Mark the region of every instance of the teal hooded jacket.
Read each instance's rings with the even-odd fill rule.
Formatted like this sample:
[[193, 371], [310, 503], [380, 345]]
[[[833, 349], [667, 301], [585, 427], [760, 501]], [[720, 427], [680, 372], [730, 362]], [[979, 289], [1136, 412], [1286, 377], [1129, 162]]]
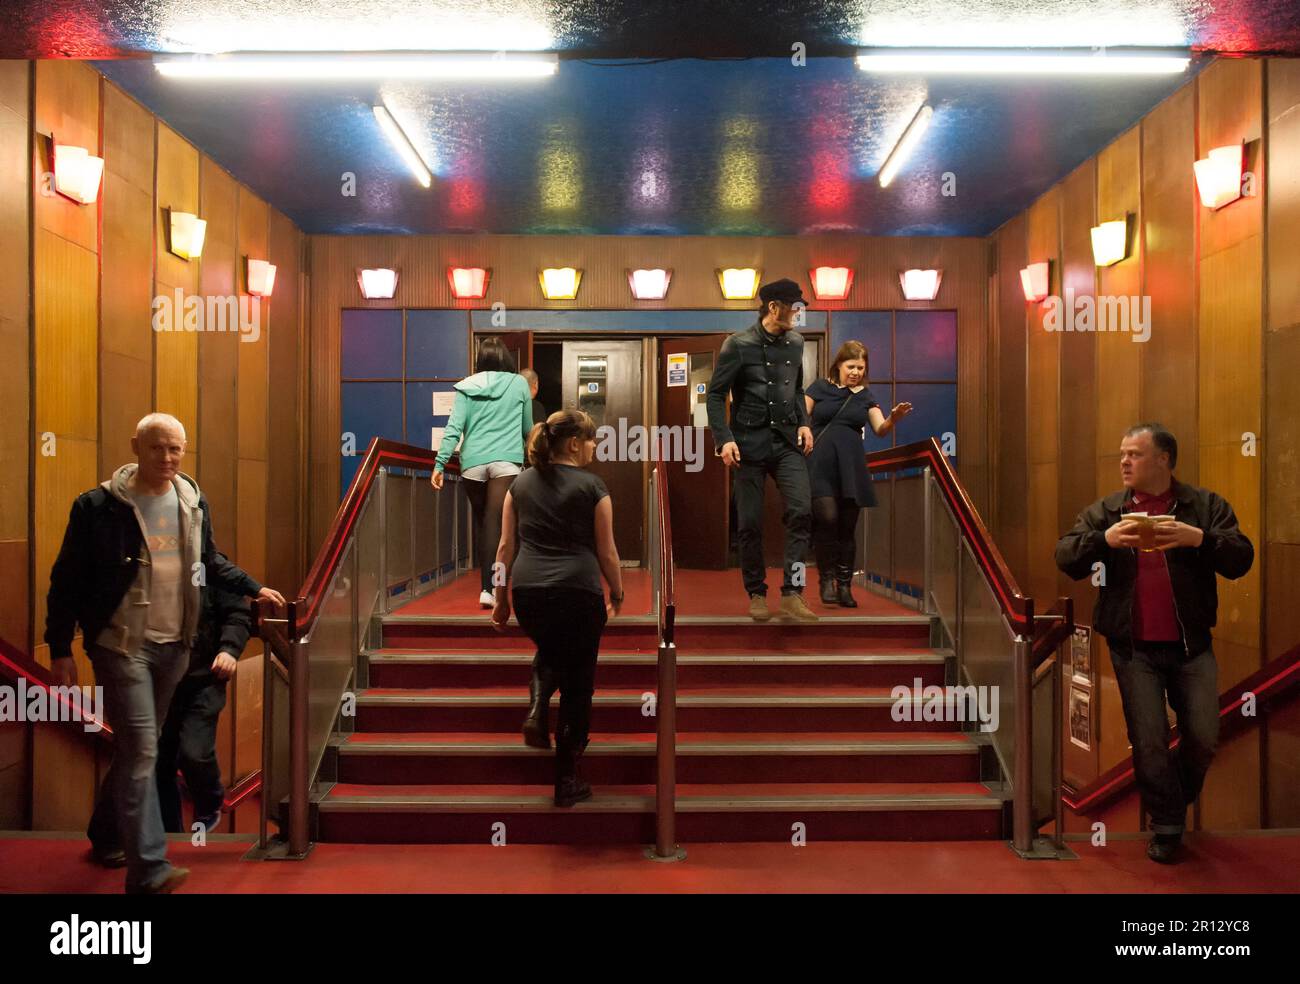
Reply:
[[456, 383], [453, 407], [438, 450], [435, 468], [441, 472], [463, 436], [459, 457], [462, 470], [495, 461], [506, 461], [521, 465], [525, 462], [525, 442], [533, 424], [530, 387], [527, 381], [517, 373], [484, 370]]

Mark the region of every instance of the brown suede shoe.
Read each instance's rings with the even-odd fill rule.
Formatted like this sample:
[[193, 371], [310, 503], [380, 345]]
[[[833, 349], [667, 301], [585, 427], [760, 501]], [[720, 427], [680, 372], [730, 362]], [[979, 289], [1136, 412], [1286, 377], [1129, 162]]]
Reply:
[[181, 867], [172, 867], [166, 876], [157, 883], [141, 890], [138, 894], [171, 894], [185, 882], [189, 874], [189, 869]]
[[819, 621], [819, 616], [808, 608], [800, 594], [789, 594], [782, 596], [780, 611], [783, 616], [797, 621], [810, 622]]
[[767, 605], [766, 597], [761, 595], [751, 595], [749, 612], [752, 619], [756, 621], [767, 621], [771, 619], [772, 614]]

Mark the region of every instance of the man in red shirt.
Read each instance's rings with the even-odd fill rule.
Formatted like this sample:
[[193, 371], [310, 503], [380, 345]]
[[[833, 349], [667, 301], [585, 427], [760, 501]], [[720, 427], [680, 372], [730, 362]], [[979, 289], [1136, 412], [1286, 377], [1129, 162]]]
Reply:
[[[1217, 610], [1216, 574], [1235, 580], [1249, 571], [1254, 557], [1253, 545], [1240, 530], [1231, 506], [1217, 494], [1177, 481], [1173, 475], [1178, 453], [1175, 436], [1158, 423], [1142, 423], [1130, 428], [1120, 443], [1122, 490], [1095, 502], [1080, 514], [1073, 528], [1059, 540], [1054, 557], [1059, 568], [1075, 580], [1102, 574], [1093, 627], [1107, 639], [1132, 746], [1135, 777], [1154, 835], [1146, 852], [1152, 860], [1167, 864], [1177, 860], [1187, 807], [1197, 799], [1218, 742], [1217, 666], [1211, 645]], [[1176, 713], [1180, 739], [1177, 752], [1170, 752], [1165, 698]], [[1141, 521], [1132, 513], [1173, 517], [1157, 523], [1144, 544]]]

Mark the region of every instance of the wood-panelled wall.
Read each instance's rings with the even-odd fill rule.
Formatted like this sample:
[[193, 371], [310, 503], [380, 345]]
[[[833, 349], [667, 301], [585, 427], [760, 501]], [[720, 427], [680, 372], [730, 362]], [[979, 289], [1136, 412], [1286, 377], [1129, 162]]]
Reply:
[[[31, 448], [30, 383], [30, 276], [29, 245], [31, 200], [29, 119], [30, 111], [30, 68], [26, 62], [0, 60], [0, 258], [0, 353], [0, 393], [4, 393], [8, 406], [0, 423], [0, 539], [0, 637], [26, 643], [30, 618], [30, 493], [28, 467]], [[30, 741], [27, 727], [16, 722], [0, 722], [0, 829], [25, 826], [30, 806]]]
[[[132, 458], [129, 442], [137, 420], [152, 409], [172, 413], [185, 424], [189, 445], [183, 469], [196, 478], [210, 501], [218, 546], [257, 579], [292, 594], [302, 579], [301, 464], [303, 440], [299, 394], [304, 375], [299, 293], [304, 238], [295, 226], [87, 64], [73, 61], [0, 62], [0, 247], [7, 259], [0, 277], [0, 371], [14, 411], [0, 425], [6, 467], [0, 488], [0, 559], [7, 589], [0, 599], [0, 635], [48, 665], [48, 648], [42, 641], [50, 567], [60, 544], [72, 500]], [[88, 744], [45, 729], [32, 733], [31, 822], [36, 829], [74, 829], [87, 821], [99, 768]], [[248, 255], [278, 263], [276, 297], [260, 304], [256, 341], [247, 323], [238, 331], [154, 331], [153, 300], [159, 296], [233, 297], [245, 291], [245, 260]], [[228, 784], [261, 767], [261, 649], [255, 641], [246, 649], [221, 722], [218, 749]], [[105, 172], [98, 205], [86, 206], [44, 192], [51, 134], [105, 157]], [[210, 223], [202, 259], [186, 261], [168, 252], [167, 209], [195, 212]], [[88, 683], [94, 675], [78, 641], [79, 679]], [[0, 741], [0, 785], [11, 755], [8, 738]], [[251, 830], [257, 817], [242, 809], [234, 829]], [[25, 257], [30, 234], [31, 262], [9, 263], [12, 256]]]
[[[829, 309], [954, 308], [958, 311], [958, 457], [960, 473], [978, 508], [987, 515], [989, 411], [986, 350], [988, 241], [968, 238], [521, 236], [310, 236], [310, 423], [311, 552], [321, 544], [339, 501], [340, 405], [340, 311], [346, 307], [488, 307], [497, 302], [520, 309], [757, 309], [756, 301], [722, 301], [715, 269], [735, 266], [760, 268], [764, 281], [787, 276], [799, 281], [812, 307]], [[822, 265], [854, 267], [855, 277], [850, 298], [844, 302], [815, 302], [808, 281], [809, 269]], [[668, 296], [664, 302], [632, 302], [625, 270], [640, 267], [666, 267], [674, 270]], [[448, 266], [482, 266], [493, 270], [486, 300], [459, 304], [451, 296], [446, 274]], [[547, 302], [538, 283], [539, 268], [570, 265], [584, 270], [578, 299], [568, 302]], [[940, 291], [933, 304], [903, 301], [897, 272], [914, 267], [943, 269]], [[357, 268], [390, 267], [401, 272], [397, 295], [392, 301], [364, 301], [356, 284]]]
[[[1141, 420], [1160, 420], [1179, 437], [1178, 477], [1223, 494], [1258, 550], [1252, 573], [1234, 583], [1220, 579], [1215, 647], [1222, 690], [1300, 641], [1300, 615], [1285, 600], [1300, 574], [1300, 411], [1291, 377], [1300, 364], [1300, 266], [1294, 229], [1300, 213], [1300, 74], [1291, 60], [1227, 59], [1212, 65], [993, 234], [996, 291], [991, 372], [999, 414], [991, 437], [995, 536], [1018, 578], [1035, 597], [1073, 596], [1081, 622], [1088, 622], [1096, 591], [1087, 581], [1072, 584], [1056, 573], [1051, 554], [1055, 541], [1089, 502], [1120, 487], [1118, 448], [1124, 429]], [[1300, 701], [1269, 714], [1262, 727], [1221, 746], [1195, 818], [1205, 830], [1287, 826], [1300, 822]], [[1151, 336], [1144, 344], [1122, 331], [1050, 334], [1042, 329], [1043, 306], [1025, 304], [1018, 280], [1019, 268], [1042, 259], [1052, 262], [1052, 293], [1151, 299]], [[1104, 642], [1097, 640], [1093, 749], [1065, 746], [1066, 779], [1082, 785], [1130, 753], [1119, 697]], [[1213, 147], [1244, 141], [1258, 192], [1214, 212], [1200, 206], [1191, 164]], [[1095, 268], [1088, 241], [1091, 225], [1128, 216], [1129, 256], [1111, 267]], [[1118, 810], [1113, 821], [1137, 823], [1137, 810]]]

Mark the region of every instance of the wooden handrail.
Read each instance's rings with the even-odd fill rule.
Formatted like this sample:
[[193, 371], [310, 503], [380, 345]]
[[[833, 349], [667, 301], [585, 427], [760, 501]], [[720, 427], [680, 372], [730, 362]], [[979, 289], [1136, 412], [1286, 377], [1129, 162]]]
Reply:
[[[432, 469], [437, 459], [437, 451], [375, 437], [370, 443], [342, 501], [323, 543], [299, 592], [298, 616], [294, 624], [289, 626], [289, 639], [299, 639], [307, 634], [318, 615], [324, 595], [337, 570], [345, 546], [380, 468], [384, 465]], [[450, 474], [459, 474], [459, 462], [454, 460], [446, 464], [445, 471]]]
[[1019, 634], [1032, 639], [1034, 622], [1034, 602], [1021, 592], [1003, 557], [993, 541], [978, 512], [936, 439], [932, 436], [922, 441], [866, 454], [867, 466], [871, 472], [892, 471], [910, 467], [930, 467], [942, 495], [957, 519], [964, 537], [971, 545], [977, 563], [992, 586], [1003, 613], [1012, 627]]
[[[1238, 713], [1247, 693], [1253, 694], [1257, 702], [1278, 697], [1300, 684], [1300, 644], [1270, 662], [1219, 695], [1221, 737], [1229, 737], [1259, 723], [1262, 718], [1259, 714], [1249, 717]], [[1130, 755], [1079, 791], [1067, 786], [1062, 797], [1065, 804], [1077, 813], [1093, 811], [1105, 806], [1127, 791], [1135, 779], [1132, 760]], [[1175, 726], [1171, 731], [1170, 749], [1175, 748], [1180, 740]]]
[[[51, 689], [57, 686], [51, 671], [0, 637], [0, 675], [8, 676], [16, 681], [21, 678], [34, 686], [44, 689]], [[106, 721], [96, 721], [100, 726], [97, 730], [86, 733], [93, 734], [102, 739], [112, 739], [112, 730]], [[66, 694], [58, 694], [60, 701], [70, 712], [76, 710], [75, 706], [67, 699]]]
[[1056, 652], [1060, 645], [1073, 634], [1075, 628], [1073, 599], [1069, 597], [1060, 597], [1056, 604], [1046, 615], [1056, 617], [1051, 626], [1037, 635], [1031, 646], [1030, 663], [1031, 672], [1036, 669]]

